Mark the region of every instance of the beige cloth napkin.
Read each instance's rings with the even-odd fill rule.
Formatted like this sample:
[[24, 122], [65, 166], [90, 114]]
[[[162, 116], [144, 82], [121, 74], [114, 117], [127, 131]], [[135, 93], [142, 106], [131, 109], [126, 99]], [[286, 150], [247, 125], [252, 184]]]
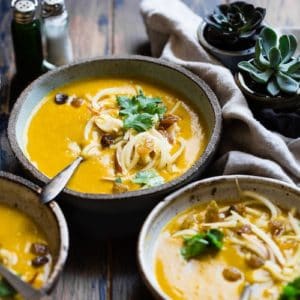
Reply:
[[141, 10], [150, 40], [152, 55], [178, 64], [187, 68], [206, 81], [217, 96], [222, 107], [223, 125], [224, 125], [219, 154], [212, 166], [213, 175], [227, 174], [246, 174], [270, 177], [299, 185], [300, 181], [300, 139], [290, 139], [268, 130], [259, 122], [255, 119], [247, 104], [246, 100], [238, 88], [230, 71], [224, 67], [215, 59], [204, 50], [197, 40], [196, 31], [201, 19], [179, 0], [142, 0], [141, 5]]

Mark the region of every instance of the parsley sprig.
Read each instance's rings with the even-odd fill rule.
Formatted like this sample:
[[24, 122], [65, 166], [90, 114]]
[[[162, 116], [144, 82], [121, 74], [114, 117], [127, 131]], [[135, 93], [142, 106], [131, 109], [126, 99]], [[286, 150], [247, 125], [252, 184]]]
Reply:
[[5, 280], [0, 278], [0, 300], [3, 296], [3, 298], [10, 297], [14, 296], [16, 293], [16, 292]]
[[148, 188], [160, 185], [164, 183], [164, 179], [154, 170], [152, 169], [148, 169], [150, 170], [146, 170], [137, 172], [135, 176], [132, 181], [143, 186], [143, 188]]
[[223, 234], [220, 230], [216, 229], [212, 229], [204, 233], [200, 233], [190, 237], [184, 239], [184, 244], [182, 248], [181, 249], [181, 255], [187, 260], [194, 258], [209, 252], [210, 251], [218, 251], [222, 249], [223, 245]]
[[300, 298], [300, 276], [293, 281], [284, 286], [282, 293], [279, 299], [280, 300], [299, 300]]
[[154, 126], [163, 116], [167, 109], [160, 98], [154, 97], [149, 97], [144, 95], [141, 90], [138, 95], [130, 97], [126, 96], [117, 96], [117, 101], [121, 109], [119, 115], [123, 116], [124, 128], [126, 129], [133, 128], [138, 132], [142, 132], [147, 130]]

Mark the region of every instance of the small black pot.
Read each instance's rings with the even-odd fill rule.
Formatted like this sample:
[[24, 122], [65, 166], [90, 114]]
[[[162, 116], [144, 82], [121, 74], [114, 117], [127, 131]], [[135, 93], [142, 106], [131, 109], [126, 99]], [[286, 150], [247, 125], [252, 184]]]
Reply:
[[233, 51], [231, 50], [225, 50], [218, 48], [214, 46], [208, 42], [205, 36], [205, 34], [207, 30], [207, 24], [204, 20], [199, 26], [197, 32], [198, 39], [201, 45], [210, 53], [214, 56], [220, 61], [228, 68], [234, 73], [238, 71], [238, 67], [237, 66], [240, 61], [248, 60], [252, 58], [255, 52], [255, 48], [254, 46], [244, 50]]
[[263, 92], [259, 87], [259, 84], [254, 83], [250, 76], [241, 72], [235, 74], [235, 79], [237, 84], [245, 96], [250, 106], [253, 106], [259, 108], [285, 109], [295, 109], [300, 108], [300, 88], [296, 95], [283, 94], [283, 93], [276, 96], [272, 96]]

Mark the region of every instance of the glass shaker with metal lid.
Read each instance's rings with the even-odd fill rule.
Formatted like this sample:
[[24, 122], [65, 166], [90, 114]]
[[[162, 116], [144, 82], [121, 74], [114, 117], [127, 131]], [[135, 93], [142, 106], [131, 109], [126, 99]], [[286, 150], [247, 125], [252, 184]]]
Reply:
[[17, 76], [25, 82], [29, 82], [31, 81], [43, 73], [43, 55], [41, 35], [40, 23], [36, 16], [36, 11], [38, 4], [37, 0], [13, 0], [11, 4], [13, 11], [13, 19], [11, 24], [12, 38], [14, 47]]
[[44, 34], [45, 38], [46, 48], [46, 58], [44, 64], [48, 69], [52, 69], [58, 66], [62, 65], [67, 64], [73, 61], [73, 55], [71, 42], [69, 34], [68, 14], [65, 5], [64, 0], [42, 0], [42, 7], [43, 29]]

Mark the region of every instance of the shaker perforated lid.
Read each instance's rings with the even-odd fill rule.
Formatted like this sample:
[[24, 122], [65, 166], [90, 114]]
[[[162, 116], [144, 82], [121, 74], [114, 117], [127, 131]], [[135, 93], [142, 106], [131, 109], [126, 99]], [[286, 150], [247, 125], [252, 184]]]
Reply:
[[30, 23], [35, 17], [36, 9], [38, 5], [38, 4], [37, 0], [14, 0], [11, 2], [11, 6], [13, 9], [13, 13], [14, 19], [17, 23], [21, 23], [25, 24], [26, 23]]
[[65, 10], [65, 4], [64, 0], [42, 0], [42, 17], [46, 18], [49, 17], [56, 16], [62, 14]]

